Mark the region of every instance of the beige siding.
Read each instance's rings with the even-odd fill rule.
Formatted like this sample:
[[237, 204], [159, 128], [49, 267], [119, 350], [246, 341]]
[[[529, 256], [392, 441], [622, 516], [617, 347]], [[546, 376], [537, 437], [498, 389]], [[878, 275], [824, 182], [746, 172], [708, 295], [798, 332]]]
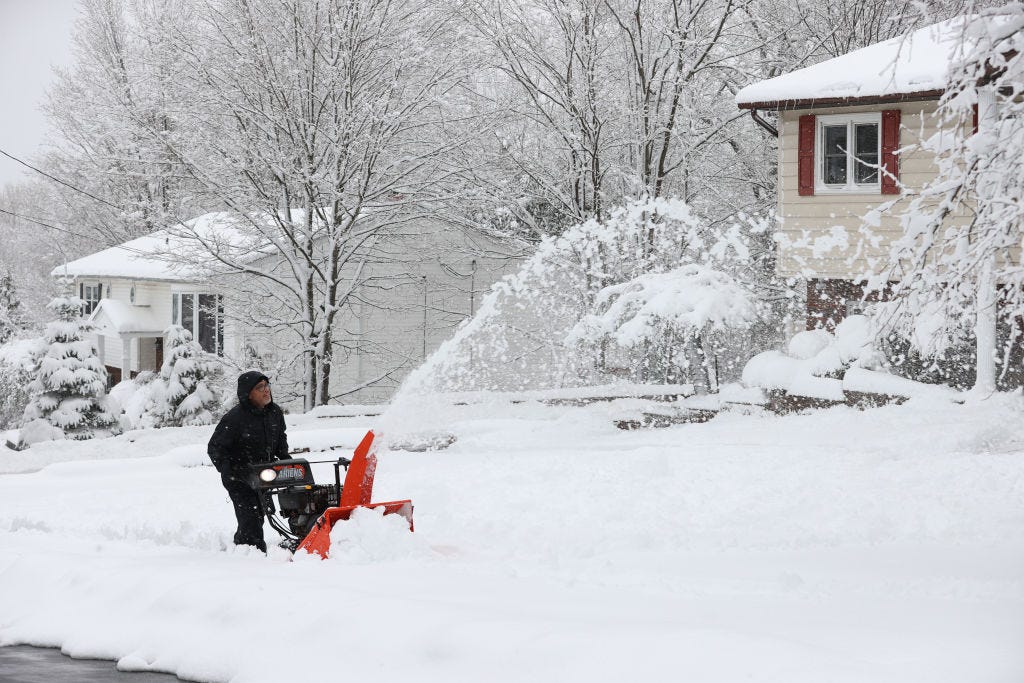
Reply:
[[[934, 102], [916, 102], [902, 104], [788, 111], [781, 113], [779, 153], [779, 216], [783, 220], [779, 232], [782, 241], [777, 268], [780, 274], [856, 279], [879, 268], [888, 258], [891, 241], [902, 233], [900, 215], [908, 203], [908, 198], [895, 195], [841, 193], [799, 196], [797, 180], [797, 147], [799, 119], [802, 114], [828, 115], [872, 112], [895, 108], [901, 109], [900, 147], [907, 148], [900, 156], [900, 181], [912, 190], [918, 190], [935, 177], [937, 171], [932, 154], [915, 148], [920, 141], [937, 133]], [[881, 212], [877, 225], [865, 224], [865, 214], [895, 201], [893, 206]], [[834, 238], [845, 233], [845, 240]]]

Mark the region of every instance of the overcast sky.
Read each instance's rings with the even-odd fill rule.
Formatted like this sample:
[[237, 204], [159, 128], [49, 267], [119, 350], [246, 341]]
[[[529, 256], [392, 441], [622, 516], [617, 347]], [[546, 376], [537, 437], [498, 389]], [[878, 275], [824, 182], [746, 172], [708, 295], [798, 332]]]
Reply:
[[[0, 149], [21, 158], [33, 157], [45, 135], [47, 127], [39, 108], [44, 92], [53, 79], [53, 65], [67, 66], [71, 60], [70, 39], [73, 22], [77, 15], [76, 0], [0, 0]], [[22, 179], [23, 168], [0, 155], [0, 185]]]

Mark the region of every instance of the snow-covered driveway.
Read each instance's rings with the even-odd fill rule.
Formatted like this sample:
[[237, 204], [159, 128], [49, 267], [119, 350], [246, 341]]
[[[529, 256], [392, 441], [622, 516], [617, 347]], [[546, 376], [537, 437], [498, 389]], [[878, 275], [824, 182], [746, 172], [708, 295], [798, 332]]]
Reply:
[[[226, 498], [203, 453], [209, 428], [149, 431], [91, 443], [42, 445], [23, 453], [0, 455], [0, 472], [52, 463], [40, 471], [0, 477], [0, 644], [56, 645], [73, 655], [118, 659], [122, 669], [156, 669], [203, 681], [407, 680], [412, 681], [616, 681], [645, 679], [703, 681], [1019, 682], [1024, 679], [1024, 429], [1019, 398], [977, 405], [909, 404], [864, 412], [844, 408], [785, 418], [724, 414], [706, 424], [633, 432], [617, 431], [600, 405], [581, 408], [533, 404], [466, 406], [444, 417], [458, 441], [448, 450], [429, 453], [390, 452], [379, 461], [375, 499], [413, 498], [417, 533], [369, 513], [337, 528], [331, 560], [227, 550], [234, 524]], [[372, 420], [295, 418], [289, 422], [292, 446], [354, 445]]]

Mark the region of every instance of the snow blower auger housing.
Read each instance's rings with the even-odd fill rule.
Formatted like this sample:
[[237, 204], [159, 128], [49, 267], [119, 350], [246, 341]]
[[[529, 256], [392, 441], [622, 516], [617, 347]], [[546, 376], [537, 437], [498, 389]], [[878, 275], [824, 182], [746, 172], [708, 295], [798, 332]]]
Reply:
[[[313, 461], [317, 463], [333, 462], [336, 481], [332, 484], [318, 485], [314, 482], [309, 460], [293, 459], [251, 465], [251, 482], [258, 495], [262, 511], [272, 527], [287, 539], [283, 545], [294, 551], [301, 550], [327, 558], [329, 551], [331, 529], [336, 522], [349, 519], [353, 511], [359, 508], [383, 509], [383, 514], [400, 514], [408, 521], [409, 529], [413, 531], [413, 508], [411, 500], [404, 500], [373, 503], [371, 497], [376, 465], [376, 449], [377, 435], [369, 430], [357, 447], [351, 460], [343, 457], [333, 461]], [[346, 470], [344, 482], [340, 479], [342, 469]]]

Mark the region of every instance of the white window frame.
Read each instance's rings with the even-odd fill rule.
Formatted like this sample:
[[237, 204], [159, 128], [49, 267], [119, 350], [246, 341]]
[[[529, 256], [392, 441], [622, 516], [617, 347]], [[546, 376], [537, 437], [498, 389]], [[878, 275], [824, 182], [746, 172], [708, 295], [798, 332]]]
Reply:
[[880, 168], [874, 183], [856, 183], [854, 155], [851, 150], [847, 149], [847, 181], [846, 185], [825, 184], [823, 179], [825, 163], [824, 144], [824, 128], [843, 124], [847, 125], [847, 144], [851, 146], [856, 143], [854, 125], [870, 123], [878, 126], [878, 146], [877, 155], [879, 166], [882, 162], [882, 132], [881, 111], [855, 114], [820, 115], [816, 117], [815, 154], [815, 194], [881, 194], [881, 182], [882, 172]]
[[[85, 315], [91, 315], [97, 308], [101, 299], [101, 283], [97, 282], [91, 284], [83, 282], [82, 288], [84, 305], [83, 310]], [[94, 295], [94, 298], [89, 295]]]
[[[184, 289], [180, 290], [174, 289], [171, 294], [172, 300], [171, 310], [173, 325], [182, 326], [182, 317], [183, 311], [182, 296], [193, 296], [192, 317], [192, 326], [189, 331], [195, 341], [199, 342], [199, 295], [210, 295], [218, 298], [219, 306], [223, 308], [223, 295], [212, 292], [200, 290]], [[224, 336], [225, 318], [219, 313], [215, 312], [214, 326], [216, 331], [214, 344], [215, 348], [215, 355], [224, 356]]]

